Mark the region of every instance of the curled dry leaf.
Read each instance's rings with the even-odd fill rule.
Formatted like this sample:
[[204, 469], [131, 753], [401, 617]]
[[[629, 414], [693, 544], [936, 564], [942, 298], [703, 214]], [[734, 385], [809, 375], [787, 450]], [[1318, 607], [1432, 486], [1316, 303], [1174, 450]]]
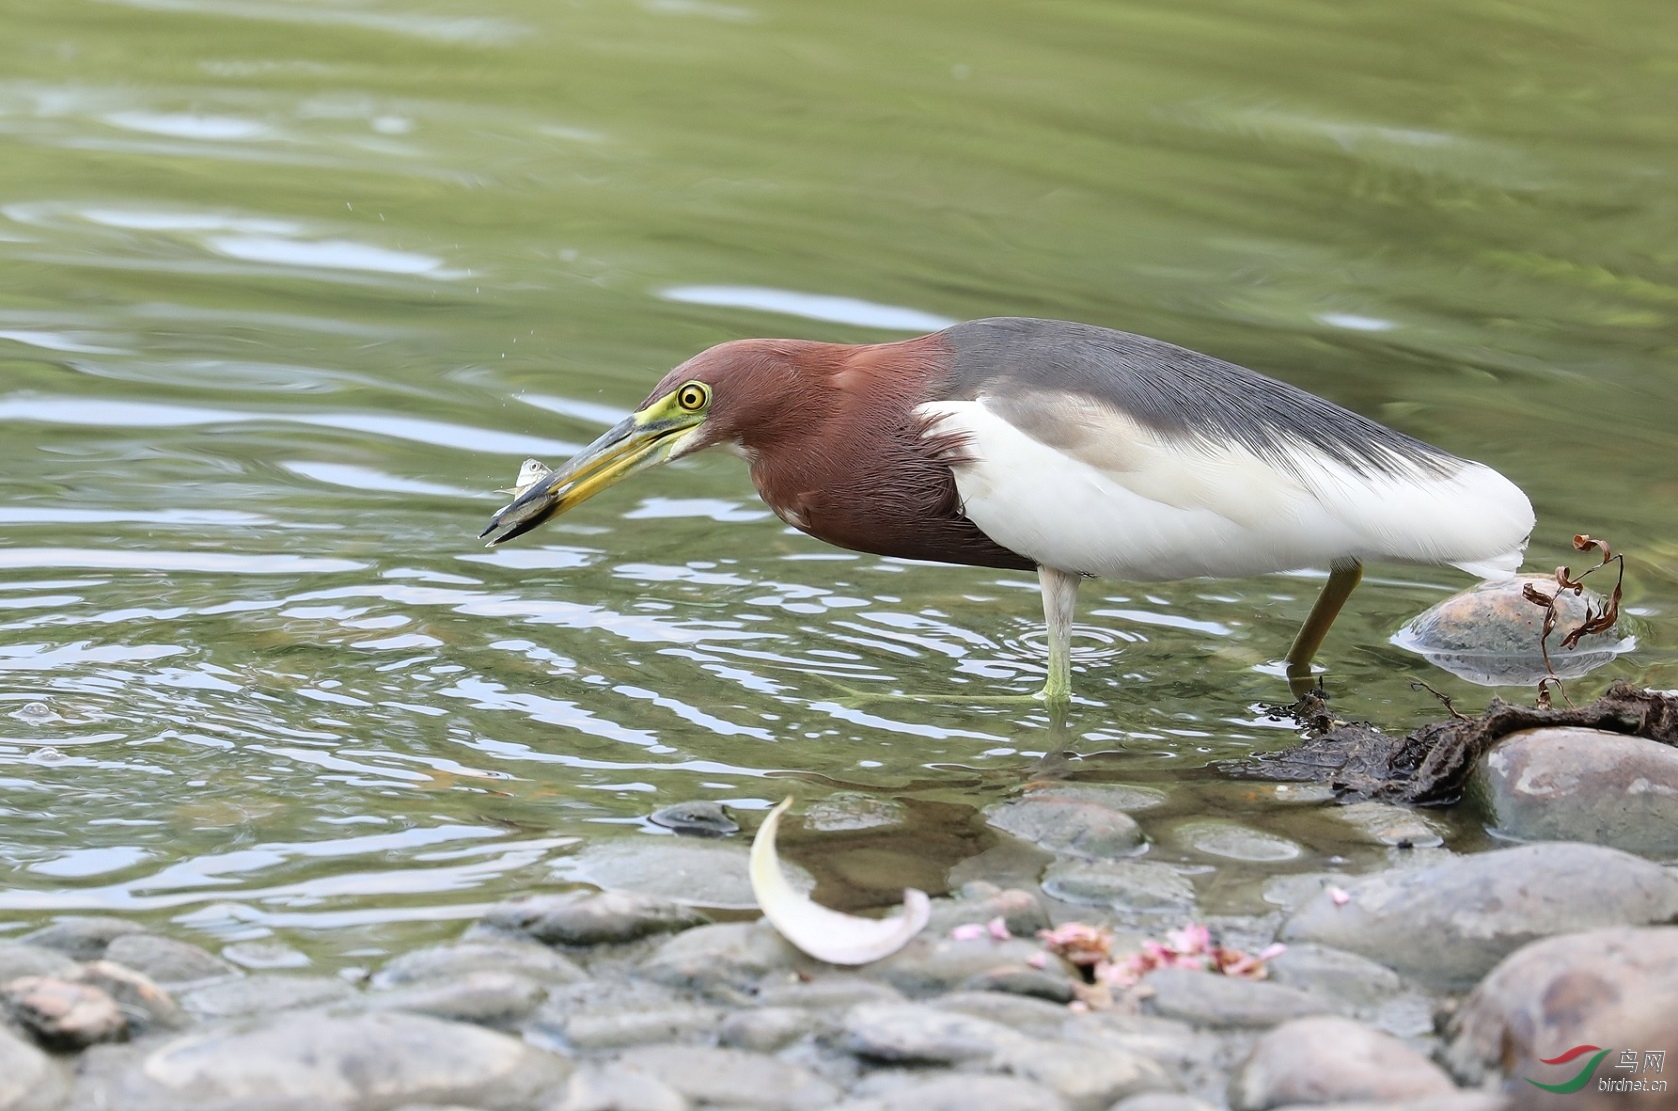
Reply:
[[750, 876], [753, 892], [766, 918], [789, 942], [808, 955], [834, 964], [861, 965], [894, 954], [926, 926], [930, 916], [930, 898], [921, 890], [905, 889], [902, 916], [874, 919], [848, 915], [821, 906], [793, 888], [781, 868], [775, 844], [780, 816], [792, 805], [790, 797], [773, 808], [754, 837], [750, 858]]

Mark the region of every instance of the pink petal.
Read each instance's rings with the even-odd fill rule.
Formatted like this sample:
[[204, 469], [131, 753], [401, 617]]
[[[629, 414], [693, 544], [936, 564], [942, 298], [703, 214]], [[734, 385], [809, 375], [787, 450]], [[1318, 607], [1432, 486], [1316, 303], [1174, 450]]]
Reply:
[[951, 929], [950, 936], [952, 940], [963, 941], [979, 940], [986, 936], [985, 927], [975, 923], [957, 925]]
[[1332, 902], [1337, 906], [1345, 906], [1351, 899], [1350, 893], [1336, 886], [1328, 886], [1326, 890]]
[[1039, 970], [1044, 970], [1047, 966], [1047, 954], [1041, 953], [1036, 953], [1027, 958], [1026, 962], [1029, 966]]
[[1003, 917], [997, 915], [986, 924], [986, 929], [991, 937], [997, 940], [1009, 940], [1012, 936]]

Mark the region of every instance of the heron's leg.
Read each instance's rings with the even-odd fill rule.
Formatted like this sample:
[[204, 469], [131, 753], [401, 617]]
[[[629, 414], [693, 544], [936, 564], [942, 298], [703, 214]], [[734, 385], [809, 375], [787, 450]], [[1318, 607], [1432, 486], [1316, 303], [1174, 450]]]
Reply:
[[1297, 697], [1306, 694], [1313, 686], [1311, 664], [1329, 629], [1345, 603], [1362, 578], [1362, 564], [1355, 559], [1332, 562], [1328, 580], [1293, 642], [1286, 659], [1286, 669], [1291, 691]]
[[1039, 575], [1048, 638], [1048, 673], [1046, 685], [1038, 697], [1051, 705], [1065, 705], [1071, 701], [1070, 637], [1076, 609], [1076, 596], [1081, 580], [1080, 574], [1040, 566]]

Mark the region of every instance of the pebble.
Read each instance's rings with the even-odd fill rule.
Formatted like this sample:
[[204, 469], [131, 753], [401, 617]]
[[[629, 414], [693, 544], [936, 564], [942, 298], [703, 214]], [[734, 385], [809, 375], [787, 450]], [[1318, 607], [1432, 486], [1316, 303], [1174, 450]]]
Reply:
[[1140, 826], [1128, 814], [1095, 801], [1044, 791], [1036, 791], [987, 807], [984, 813], [988, 824], [1052, 852], [1094, 859], [1104, 859], [1131, 855], [1142, 847], [1144, 839]]
[[1437, 847], [1443, 845], [1446, 830], [1441, 823], [1411, 808], [1388, 803], [1365, 801], [1337, 807], [1330, 811], [1335, 817], [1355, 827], [1376, 843], [1405, 849]]
[[111, 996], [123, 1011], [132, 1033], [139, 1034], [155, 1029], [170, 1029], [186, 1025], [188, 1017], [174, 998], [144, 974], [107, 960], [94, 960], [82, 966], [76, 977], [81, 981], [101, 989]]
[[498, 1032], [418, 1015], [383, 1013], [343, 1017], [304, 1012], [258, 1022], [245, 1021], [211, 1027], [119, 1053], [85, 1056], [77, 1090], [78, 1106], [121, 1108], [125, 1111], [285, 1111], [316, 1107], [344, 1111], [381, 1111], [408, 1103], [460, 1103], [487, 1111], [528, 1107], [544, 1092], [562, 1083], [570, 1070], [567, 1062]]
[[1148, 1013], [1211, 1027], [1267, 1027], [1304, 1016], [1317, 1015], [1339, 1009], [1339, 1005], [1318, 995], [1283, 985], [1182, 968], [1162, 968], [1149, 973], [1140, 983], [1152, 993], [1143, 1002]]
[[126, 919], [104, 916], [92, 916], [62, 919], [22, 936], [21, 940], [30, 944], [56, 950], [75, 961], [92, 961], [103, 957], [110, 942], [120, 936], [145, 932], [144, 928]]
[[724, 1018], [716, 1028], [718, 1042], [723, 1045], [763, 1053], [772, 1053], [816, 1031], [821, 1025], [820, 1019], [805, 1008], [781, 1006], [759, 1008], [737, 1012]]
[[846, 1014], [834, 1043], [847, 1052], [876, 1061], [916, 1064], [954, 1065], [973, 1060], [989, 1061], [1007, 1048], [1024, 1044], [1024, 1035], [995, 1022], [922, 1004], [905, 1003], [897, 1004], [864, 1004]]
[[716, 1032], [723, 1013], [713, 1007], [690, 1004], [677, 1004], [651, 1009], [622, 1009], [608, 1004], [595, 1011], [572, 1012], [564, 1019], [559, 1028], [562, 1037], [575, 1048], [585, 1050], [692, 1041]]
[[0, 1023], [0, 1108], [4, 1111], [55, 1111], [63, 1102], [70, 1090], [69, 1076], [62, 1065]]
[[[922, 932], [895, 955], [861, 968], [862, 975], [887, 982], [910, 997], [928, 996], [979, 985], [992, 989], [1026, 988], [1021, 994], [1038, 995], [1053, 993], [1057, 985], [1069, 985], [1075, 973], [1056, 958], [1047, 958], [1039, 942], [1014, 939], [999, 941], [987, 938], [959, 941]], [[1032, 961], [1044, 961], [1044, 968], [1035, 968]]]
[[1398, 1039], [1350, 1019], [1336, 1016], [1318, 1016], [1292, 1020], [1263, 1035], [1237, 1070], [1229, 1089], [1231, 1111], [1263, 1111], [1292, 1104], [1320, 1104], [1335, 1101], [1428, 1098], [1455, 1093], [1456, 1087], [1442, 1069]]
[[1326, 889], [1303, 904], [1282, 927], [1283, 940], [1315, 942], [1361, 953], [1407, 975], [1444, 988], [1467, 988], [1516, 948], [1539, 937], [1597, 927], [1667, 922], [1678, 916], [1678, 878], [1654, 864], [1620, 850], [1562, 841], [1456, 857], [1424, 868], [1383, 872], [1347, 881], [1343, 903]]
[[481, 919], [485, 927], [522, 935], [548, 945], [591, 946], [601, 944], [622, 943], [657, 934], [675, 932], [706, 924], [709, 920], [695, 910], [670, 900], [626, 892], [572, 893], [536, 896], [498, 904]]
[[61, 978], [73, 978], [80, 967], [77, 962], [56, 949], [18, 941], [0, 941], [0, 984], [22, 977], [39, 976]]
[[186, 992], [181, 996], [180, 1003], [188, 1012], [202, 1019], [220, 1019], [269, 1014], [304, 1007], [320, 1006], [348, 1001], [357, 995], [355, 988], [338, 977], [261, 974], [242, 979], [211, 984]]
[[223, 947], [221, 957], [244, 968], [263, 970], [306, 967], [311, 963], [307, 955], [296, 949], [279, 943], [254, 941], [233, 943]]
[[912, 1078], [891, 1087], [882, 1094], [846, 1101], [836, 1105], [835, 1111], [1017, 1111], [1067, 1111], [1069, 1104], [1055, 1093], [1036, 1084], [1014, 1077], [983, 1075], [950, 1075], [930, 1078]]
[[664, 806], [648, 815], [648, 821], [683, 835], [718, 838], [739, 832], [740, 827], [721, 804], [707, 800], [697, 800]]
[[565, 1087], [554, 1097], [540, 1104], [538, 1111], [689, 1111], [692, 1105], [682, 1093], [653, 1077], [615, 1063], [585, 1065], [574, 1073]]
[[[1550, 938], [1527, 945], [1503, 961], [1481, 982], [1449, 1019], [1444, 1063], [1463, 1084], [1481, 1085], [1489, 1078], [1532, 1077], [1549, 1083], [1567, 1079], [1576, 1069], [1538, 1063], [1568, 1047], [1584, 1044], [1615, 1048], [1678, 1049], [1671, 1039], [1678, 1030], [1678, 926], [1594, 930]], [[1605, 1061], [1599, 1075], [1608, 1075], [1613, 1062]], [[1666, 1069], [1671, 1073], [1674, 1063], [1670, 1054]]]
[[620, 1065], [656, 1079], [696, 1103], [773, 1111], [797, 1111], [830, 1107], [839, 1100], [838, 1088], [809, 1069], [769, 1056], [728, 1048], [658, 1046], [630, 1049], [618, 1059]]
[[1298, 943], [1289, 946], [1285, 952], [1267, 962], [1268, 982], [1308, 991], [1324, 997], [1342, 1000], [1356, 1007], [1373, 1008], [1405, 990], [1402, 978], [1381, 963], [1355, 953], [1311, 943]]
[[546, 992], [544, 985], [520, 973], [485, 969], [448, 978], [424, 980], [402, 987], [375, 992], [363, 1000], [370, 1009], [403, 1011], [495, 1027], [510, 1028], [529, 1015], [543, 1002]]
[[202, 948], [170, 938], [148, 933], [130, 933], [113, 937], [105, 950], [105, 958], [144, 974], [161, 987], [176, 988], [242, 975], [236, 967]]
[[99, 987], [67, 980], [37, 976], [19, 978], [6, 983], [0, 991], [10, 1018], [30, 1033], [39, 1043], [50, 1049], [79, 1050], [95, 1043], [120, 1040], [128, 1035], [127, 1020], [115, 1000]]
[[564, 984], [585, 980], [588, 974], [564, 956], [538, 943], [490, 938], [473, 940], [411, 951], [390, 961], [371, 979], [375, 987], [386, 988], [428, 980], [453, 978], [481, 971], [512, 972], [543, 984]]
[[972, 923], [988, 923], [995, 919], [1001, 919], [1004, 927], [1015, 937], [1034, 938], [1037, 931], [1051, 927], [1051, 918], [1035, 893], [1021, 889], [983, 891], [956, 899], [933, 899], [929, 922], [924, 934], [945, 935], [955, 926]]
[[1275, 863], [1299, 858], [1303, 851], [1301, 846], [1288, 839], [1259, 831], [1231, 822], [1211, 820], [1197, 820], [1179, 825], [1172, 832], [1174, 839], [1201, 853], [1227, 859], [1259, 863]]
[[1193, 883], [1175, 868], [1156, 862], [1137, 860], [1103, 860], [1099, 861], [1057, 860], [1044, 873], [1042, 884], [1044, 892], [1063, 901], [1088, 906], [1107, 907], [1117, 911], [1182, 916], [1190, 913], [1196, 901]]
[[1483, 758], [1472, 777], [1470, 790], [1489, 812], [1499, 834], [1521, 841], [1580, 840], [1667, 859], [1678, 856], [1678, 749], [1648, 739], [1583, 728], [1546, 728], [1521, 731], [1503, 739]]
[[692, 928], [665, 941], [643, 962], [640, 972], [655, 982], [727, 998], [754, 990], [770, 974], [812, 970], [821, 966], [794, 948], [763, 920], [751, 922], [722, 923]]

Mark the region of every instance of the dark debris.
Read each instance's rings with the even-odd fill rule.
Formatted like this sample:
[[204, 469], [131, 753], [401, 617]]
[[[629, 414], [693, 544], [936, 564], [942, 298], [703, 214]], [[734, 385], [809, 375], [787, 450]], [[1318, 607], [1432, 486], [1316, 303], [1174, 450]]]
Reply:
[[1595, 702], [1561, 709], [1512, 705], [1496, 698], [1482, 715], [1433, 723], [1402, 736], [1390, 735], [1367, 723], [1337, 721], [1323, 698], [1313, 691], [1287, 711], [1306, 731], [1305, 739], [1295, 747], [1221, 765], [1225, 772], [1239, 778], [1329, 784], [1341, 802], [1379, 800], [1440, 807], [1457, 802], [1476, 763], [1499, 739], [1521, 730], [1544, 727], [1584, 727], [1643, 737], [1678, 748], [1678, 695], [1649, 691], [1618, 680]]

